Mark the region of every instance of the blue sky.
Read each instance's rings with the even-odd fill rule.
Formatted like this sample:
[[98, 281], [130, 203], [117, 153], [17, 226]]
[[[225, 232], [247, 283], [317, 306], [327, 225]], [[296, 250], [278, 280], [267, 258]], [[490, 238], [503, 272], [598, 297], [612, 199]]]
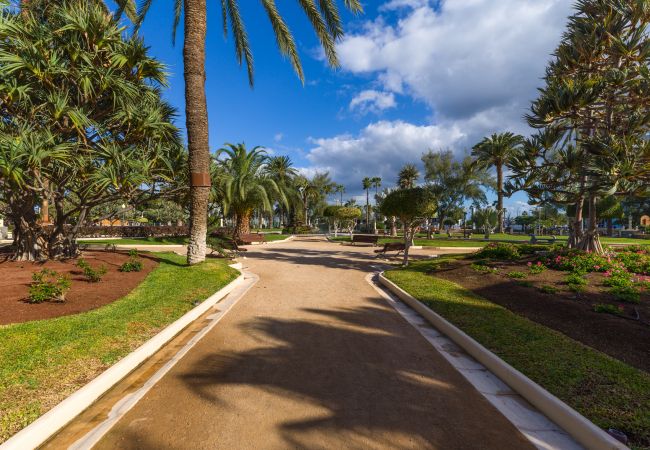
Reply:
[[[303, 87], [289, 64], [278, 54], [270, 26], [258, 2], [240, 2], [255, 60], [255, 88], [250, 90], [245, 70], [236, 65], [232, 39], [223, 40], [218, 2], [208, 2], [207, 85], [211, 148], [217, 149], [226, 141], [266, 146], [278, 154], [289, 154], [297, 166], [309, 173], [328, 170], [335, 180], [346, 185], [349, 196], [361, 194], [360, 181], [364, 176], [382, 176], [385, 185], [393, 185], [398, 168], [406, 162], [417, 162], [425, 150], [449, 148], [461, 155], [486, 134], [503, 131], [529, 132], [521, 118], [539, 86], [547, 62], [562, 33], [571, 4], [566, 0], [384, 0], [364, 3], [365, 14], [358, 16], [343, 11], [346, 36], [338, 46], [342, 67], [336, 71], [326, 67], [313, 32], [296, 2], [277, 2], [299, 46], [306, 77]], [[171, 86], [164, 95], [179, 109], [179, 126], [184, 127], [182, 25], [178, 30], [176, 47], [171, 44], [172, 1], [155, 0], [141, 31], [153, 54], [169, 66]], [[506, 203], [513, 211], [525, 202], [525, 196], [518, 195]]]

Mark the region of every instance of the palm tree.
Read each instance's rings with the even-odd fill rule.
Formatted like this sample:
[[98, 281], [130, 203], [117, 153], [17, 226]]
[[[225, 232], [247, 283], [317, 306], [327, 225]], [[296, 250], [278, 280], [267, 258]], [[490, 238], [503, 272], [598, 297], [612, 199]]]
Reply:
[[321, 192], [317, 184], [303, 176], [297, 176], [294, 183], [298, 194], [299, 201], [303, 209], [304, 219], [304, 225], [309, 225], [309, 212], [310, 202], [319, 198]]
[[475, 164], [480, 167], [486, 169], [491, 167], [495, 167], [497, 175], [497, 183], [496, 187], [497, 193], [498, 233], [504, 233], [504, 211], [503, 206], [504, 188], [503, 171], [504, 167], [510, 163], [524, 141], [523, 137], [510, 132], [495, 134], [485, 138], [479, 143], [473, 147], [472, 154], [475, 158]]
[[[279, 198], [281, 202], [286, 203], [286, 198], [283, 191], [279, 187], [275, 180], [268, 176], [266, 169], [268, 158], [264, 149], [260, 147], [255, 147], [249, 152], [243, 143], [239, 144], [228, 144], [217, 152], [215, 158], [224, 170], [221, 178], [213, 181], [220, 186], [224, 194], [223, 205], [224, 215], [233, 214], [235, 219], [235, 225], [232, 236], [237, 240], [241, 235], [250, 233], [250, 221], [253, 211], [257, 208], [263, 211], [272, 211], [272, 203], [274, 198]], [[218, 159], [222, 155], [226, 155], [225, 160]]]
[[[208, 200], [210, 192], [210, 180], [208, 175], [210, 164], [209, 133], [205, 87], [205, 43], [207, 35], [207, 19], [206, 0], [174, 0], [174, 14], [173, 37], [181, 17], [184, 13], [184, 47], [183, 52], [186, 111], [186, 127], [188, 138], [191, 208], [190, 221], [190, 238], [188, 246], [188, 263], [193, 264], [203, 261], [206, 253], [207, 215]], [[318, 38], [330, 66], [339, 67], [335, 44], [343, 35], [343, 30], [336, 2], [332, 0], [322, 0], [317, 3], [308, 0], [299, 2]], [[240, 65], [245, 61], [250, 85], [253, 86], [253, 57], [238, 0], [221, 0], [222, 19], [221, 27], [226, 35], [231, 28], [234, 39], [236, 59]], [[304, 79], [302, 66], [293, 36], [273, 0], [262, 0], [262, 6], [271, 24], [280, 53], [288, 58], [302, 83]], [[153, 0], [143, 0], [136, 21], [138, 27], [144, 18]], [[363, 12], [360, 0], [343, 0], [345, 7], [355, 13]], [[133, 10], [134, 0], [118, 0], [121, 9], [128, 13]]]
[[[375, 189], [375, 202], [377, 201], [378, 191], [378, 190], [381, 186], [381, 181], [383, 180], [379, 177], [372, 177], [371, 180], [372, 185]], [[376, 234], [377, 229], [376, 224], [376, 213], [374, 216], [373, 225], [373, 229]]]
[[339, 205], [343, 205], [343, 195], [345, 192], [345, 188], [343, 185], [339, 184], [337, 184], [334, 189], [334, 192], [340, 195], [340, 198]]
[[366, 214], [366, 231], [368, 231], [369, 225], [369, 191], [372, 186], [372, 182], [371, 178], [367, 177], [363, 177], [362, 184], [363, 188], [366, 192], [366, 205], [365, 210]]
[[[267, 175], [276, 182], [280, 190], [284, 192], [286, 197], [291, 194], [293, 180], [298, 174], [297, 168], [293, 167], [293, 163], [290, 157], [286, 155], [269, 157], [265, 170]], [[279, 201], [279, 209], [278, 207], [281, 222], [285, 224], [286, 209], [285, 205]], [[271, 218], [273, 217], [273, 213], [271, 213]], [[271, 220], [272, 225], [273, 220]]]
[[414, 188], [417, 182], [420, 177], [420, 172], [414, 164], [405, 164], [399, 173], [397, 183], [399, 187], [403, 189], [407, 189]]

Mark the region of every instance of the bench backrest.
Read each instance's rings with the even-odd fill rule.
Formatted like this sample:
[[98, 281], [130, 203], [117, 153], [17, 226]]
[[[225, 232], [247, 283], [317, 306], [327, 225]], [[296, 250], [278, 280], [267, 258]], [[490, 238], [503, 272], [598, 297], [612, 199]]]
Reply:
[[384, 246], [384, 251], [388, 251], [405, 250], [405, 243], [394, 242], [392, 243], [386, 243]]

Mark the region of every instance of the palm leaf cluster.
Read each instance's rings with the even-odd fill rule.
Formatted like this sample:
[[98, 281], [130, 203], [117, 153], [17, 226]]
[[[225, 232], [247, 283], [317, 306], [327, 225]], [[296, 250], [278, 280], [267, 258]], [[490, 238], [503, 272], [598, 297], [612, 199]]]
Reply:
[[[71, 251], [74, 234], [67, 231], [67, 224], [81, 225], [92, 208], [114, 201], [138, 202], [169, 188], [185, 164], [185, 154], [180, 142], [178, 129], [173, 125], [175, 110], [160, 98], [166, 77], [163, 65], [149, 56], [141, 39], [127, 36], [102, 3], [94, 1], [46, 2], [33, 1], [25, 4], [21, 11], [4, 10], [0, 19], [0, 195], [4, 195], [17, 232], [20, 257], [52, 256]], [[39, 229], [33, 209], [42, 200], [48, 200], [54, 207], [54, 228], [50, 234]], [[40, 235], [40, 244], [34, 246], [35, 234]]]

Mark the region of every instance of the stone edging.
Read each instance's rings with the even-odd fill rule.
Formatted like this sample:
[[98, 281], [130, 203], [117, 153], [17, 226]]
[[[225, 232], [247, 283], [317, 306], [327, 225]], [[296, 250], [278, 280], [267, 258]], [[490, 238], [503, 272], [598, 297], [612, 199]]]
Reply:
[[577, 441], [587, 448], [594, 450], [629, 449], [625, 445], [618, 441], [566, 404], [498, 357], [468, 335], [422, 303], [385, 277], [381, 272], [378, 277], [380, 283], [416, 311], [437, 329], [453, 341], [488, 369], [539, 410], [561, 427]]
[[241, 271], [242, 267], [241, 262], [230, 265], [241, 273], [237, 278], [176, 320], [135, 350], [107, 369], [91, 381], [6, 441], [0, 446], [1, 450], [22, 450], [35, 448], [43, 444], [61, 429], [95, 402], [105, 393], [159, 350], [192, 322], [197, 319], [232, 291], [244, 281], [244, 275]]

